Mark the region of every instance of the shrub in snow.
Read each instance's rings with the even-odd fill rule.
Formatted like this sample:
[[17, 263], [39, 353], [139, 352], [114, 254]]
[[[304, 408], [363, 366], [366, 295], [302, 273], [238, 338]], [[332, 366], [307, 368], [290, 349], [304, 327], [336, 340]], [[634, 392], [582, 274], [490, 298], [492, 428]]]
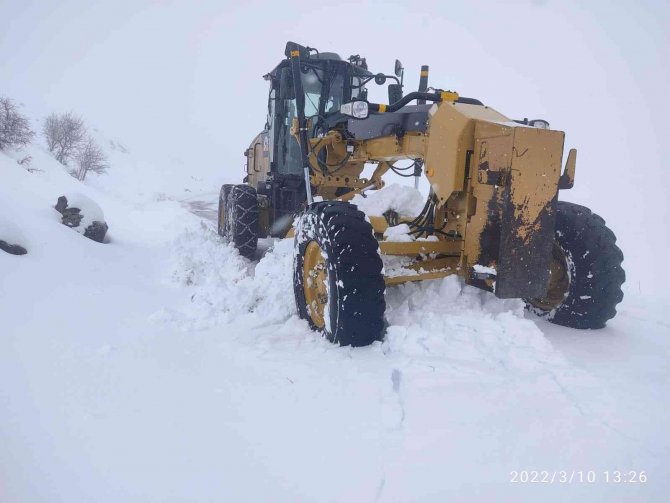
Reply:
[[71, 112], [61, 114], [52, 113], [45, 119], [42, 131], [47, 143], [48, 149], [61, 164], [67, 165], [68, 161], [79, 152], [80, 148], [85, 144], [86, 138], [86, 129], [83, 120]]
[[101, 174], [105, 172], [109, 166], [107, 165], [107, 158], [105, 154], [92, 137], [88, 137], [85, 143], [82, 144], [76, 155], [77, 168], [73, 174], [78, 180], [83, 181], [89, 171]]
[[19, 112], [19, 108], [13, 100], [5, 97], [0, 97], [0, 150], [4, 150], [9, 147], [21, 147], [27, 145], [32, 141], [35, 133], [31, 130], [29, 120]]
[[94, 139], [88, 134], [82, 118], [70, 112], [61, 115], [53, 113], [46, 117], [43, 127], [43, 133], [49, 149], [57, 160], [63, 165], [67, 165], [70, 160], [76, 160], [76, 166], [70, 170], [70, 174], [82, 182], [89, 171], [100, 174], [106, 171], [108, 167], [106, 155]]
[[92, 200], [81, 194], [72, 194], [69, 198], [65, 196], [59, 196], [55, 209], [62, 215], [61, 220], [63, 224], [75, 230], [86, 237], [100, 243], [104, 242], [104, 238], [108, 229], [108, 226], [104, 219], [104, 215], [100, 207]]
[[17, 159], [16, 163], [25, 169], [29, 172], [33, 173], [34, 172], [41, 172], [42, 170], [35, 168], [31, 167], [32, 157], [31, 155], [27, 155], [20, 159]]

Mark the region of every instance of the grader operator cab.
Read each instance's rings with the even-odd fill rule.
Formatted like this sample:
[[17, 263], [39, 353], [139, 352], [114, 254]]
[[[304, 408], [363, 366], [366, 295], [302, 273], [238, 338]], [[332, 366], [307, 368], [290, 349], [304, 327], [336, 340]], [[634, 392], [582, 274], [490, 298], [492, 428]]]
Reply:
[[[419, 90], [403, 95], [403, 67], [397, 60], [393, 76], [369, 72], [365, 59], [355, 55], [345, 61], [333, 53], [324, 53], [289, 41], [283, 61], [264, 78], [270, 82], [267, 123], [245, 153], [247, 174], [242, 185], [223, 185], [220, 192], [218, 231], [246, 257], [254, 257], [259, 237], [294, 237], [294, 293], [299, 314], [332, 342], [360, 347], [383, 337], [386, 286], [458, 274], [468, 284], [492, 292], [500, 298], [522, 298], [530, 310], [552, 322], [574, 328], [600, 328], [616, 314], [615, 306], [622, 300], [623, 256], [604, 220], [585, 207], [557, 200], [559, 190], [574, 186], [576, 150], [570, 150], [562, 171], [564, 132], [551, 130], [547, 121], [512, 120], [476, 99], [462, 97], [456, 92], [428, 88], [428, 67], [422, 67]], [[366, 217], [349, 199], [384, 187], [383, 177], [391, 173], [428, 178], [431, 190], [421, 214], [407, 217], [392, 211]], [[389, 104], [368, 102], [366, 87], [388, 83]], [[383, 239], [388, 228], [404, 225], [408, 236], [401, 241]], [[366, 165], [375, 167], [368, 179], [362, 176]], [[400, 168], [398, 161], [412, 164]]]

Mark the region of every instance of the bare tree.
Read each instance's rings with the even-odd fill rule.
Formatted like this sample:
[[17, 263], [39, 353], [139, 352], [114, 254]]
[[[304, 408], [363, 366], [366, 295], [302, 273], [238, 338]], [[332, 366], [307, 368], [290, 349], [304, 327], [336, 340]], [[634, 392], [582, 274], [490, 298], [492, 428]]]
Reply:
[[29, 121], [25, 116], [20, 113], [18, 105], [10, 98], [0, 97], [0, 151], [10, 147], [25, 146], [31, 142], [35, 133], [31, 130]]
[[67, 165], [68, 160], [75, 156], [83, 146], [86, 140], [86, 128], [82, 119], [78, 116], [71, 112], [60, 114], [51, 113], [45, 120], [43, 127], [43, 132], [49, 149], [60, 163]]
[[78, 168], [75, 175], [80, 181], [84, 180], [88, 172], [91, 171], [100, 174], [104, 173], [108, 168], [107, 159], [108, 158], [92, 137], [89, 136], [77, 151], [76, 158]]

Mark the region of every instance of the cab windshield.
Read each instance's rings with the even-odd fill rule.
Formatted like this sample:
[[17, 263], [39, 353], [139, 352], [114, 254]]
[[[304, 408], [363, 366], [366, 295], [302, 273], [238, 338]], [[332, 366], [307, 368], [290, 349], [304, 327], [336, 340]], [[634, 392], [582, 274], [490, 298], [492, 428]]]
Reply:
[[[352, 76], [349, 63], [337, 61], [323, 61], [304, 65], [301, 70], [301, 82], [305, 98], [304, 103], [304, 115], [311, 126], [309, 133], [309, 137], [316, 137], [326, 133], [327, 129], [325, 125], [326, 119], [329, 115], [339, 112], [341, 105], [350, 100], [352, 95], [357, 97], [361, 91], [361, 80]], [[297, 104], [295, 98], [282, 100], [273, 108], [273, 113], [278, 113], [279, 119], [274, 125], [274, 138], [273, 161], [277, 172], [284, 174], [295, 174], [300, 175], [302, 171], [301, 158], [301, 150], [297, 139], [289, 132], [294, 119], [297, 115]], [[357, 80], [355, 90], [352, 85], [352, 78]]]
[[[305, 118], [321, 118], [326, 115], [339, 110], [340, 106], [343, 102], [344, 88], [344, 79], [342, 73], [337, 71], [339, 64], [333, 68], [329, 69], [321, 69], [313, 67], [308, 67], [306, 72], [302, 73], [302, 84], [305, 97]], [[313, 120], [314, 123], [318, 122]]]

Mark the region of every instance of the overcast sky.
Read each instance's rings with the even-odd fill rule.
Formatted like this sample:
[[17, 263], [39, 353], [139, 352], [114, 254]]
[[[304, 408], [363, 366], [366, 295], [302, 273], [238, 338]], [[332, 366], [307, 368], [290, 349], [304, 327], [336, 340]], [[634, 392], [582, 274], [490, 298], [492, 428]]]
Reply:
[[[120, 139], [136, 154], [166, 164], [166, 169], [188, 169], [219, 182], [239, 180], [244, 159], [241, 153], [265, 122], [267, 83], [260, 78], [281, 60], [287, 39], [326, 51], [366, 56], [372, 71], [392, 72], [394, 58], [400, 58], [406, 67], [408, 89], [416, 88], [420, 64], [431, 65], [430, 84], [478, 98], [511, 118], [546, 118], [554, 128], [567, 131], [567, 147], [578, 147], [576, 190], [561, 197], [585, 204], [602, 214], [621, 238], [631, 281], [639, 289], [658, 287], [658, 266], [665, 264], [669, 243], [668, 163], [663, 155], [670, 131], [667, 93], [670, 88], [670, 5], [664, 1], [583, 1], [529, 0], [504, 2], [410, 1], [267, 2], [253, 1], [162, 1], [0, 0], [0, 93], [18, 99], [37, 118], [51, 111], [74, 110], [110, 137]], [[371, 92], [371, 98], [382, 100], [385, 95]]]

